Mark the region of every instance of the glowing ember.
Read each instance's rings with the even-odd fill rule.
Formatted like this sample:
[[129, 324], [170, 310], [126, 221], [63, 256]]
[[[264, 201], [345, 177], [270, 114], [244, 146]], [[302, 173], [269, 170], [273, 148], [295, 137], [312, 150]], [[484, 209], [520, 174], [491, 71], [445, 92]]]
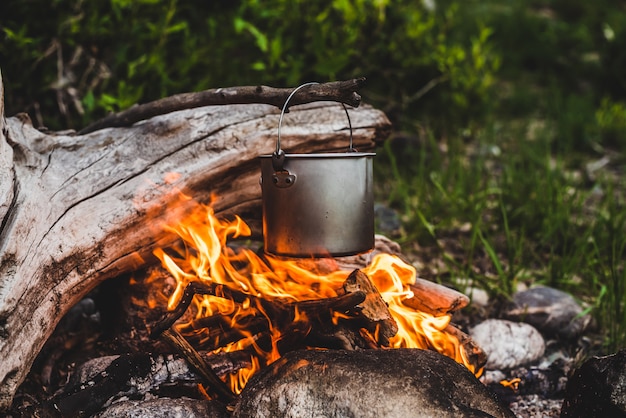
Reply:
[[[182, 239], [177, 247], [156, 250], [155, 254], [177, 282], [168, 302], [168, 309], [173, 309], [178, 303], [187, 284], [193, 281], [220, 284], [258, 298], [294, 302], [336, 297], [350, 271], [341, 270], [329, 260], [322, 273], [319, 262], [306, 263], [300, 260], [283, 260], [266, 255], [262, 258], [248, 248], [234, 250], [226, 245], [227, 239], [248, 236], [251, 232], [246, 223], [238, 217], [231, 221], [218, 220], [210, 206], [199, 205], [193, 214], [179, 224], [166, 226], [167, 230], [176, 234]], [[277, 345], [285, 336], [270, 326], [271, 346], [260, 344], [253, 332], [248, 331], [251, 321], [261, 313], [266, 316], [265, 312], [251, 300], [239, 303], [220, 297], [206, 295], [194, 297], [193, 317], [175, 324], [179, 331], [206, 346], [215, 347], [214, 353], [250, 349], [253, 366], [230, 376], [230, 386], [234, 393], [240, 393], [250, 376], [261, 367], [274, 361], [280, 357]], [[413, 297], [410, 285], [415, 282], [416, 270], [393, 255], [380, 254], [375, 256], [371, 264], [362, 270], [377, 288], [398, 325], [399, 331], [389, 341], [389, 348], [419, 348], [435, 350], [465, 365], [474, 373], [473, 367], [456, 337], [443, 331], [450, 323], [450, 316], [435, 316], [415, 310], [403, 304], [403, 300]], [[240, 335], [229, 343], [219, 323], [212, 328], [222, 332], [199, 331], [194, 324], [203, 319], [215, 318], [227, 322], [223, 329], [236, 330]], [[304, 330], [308, 326], [306, 314], [297, 311], [294, 324]]]
[[499, 382], [502, 386], [511, 388], [513, 391], [517, 391], [521, 382], [521, 378], [514, 378], [510, 380], [502, 380]]

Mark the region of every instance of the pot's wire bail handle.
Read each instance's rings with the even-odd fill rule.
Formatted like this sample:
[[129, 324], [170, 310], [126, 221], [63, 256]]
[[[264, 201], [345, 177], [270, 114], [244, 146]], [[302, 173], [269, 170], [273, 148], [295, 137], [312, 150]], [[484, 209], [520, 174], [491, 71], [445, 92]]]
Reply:
[[[275, 171], [284, 171], [283, 166], [285, 159], [285, 153], [281, 148], [281, 128], [284, 115], [288, 107], [289, 102], [296, 92], [305, 87], [318, 84], [318, 82], [307, 82], [295, 88], [287, 98], [282, 108], [279, 120], [277, 141], [276, 144], [276, 149], [272, 155], [272, 164]], [[350, 135], [350, 139], [348, 152], [356, 152], [357, 150], [353, 148], [353, 133], [351, 121], [347, 108], [343, 102], [342, 105], [348, 120]]]

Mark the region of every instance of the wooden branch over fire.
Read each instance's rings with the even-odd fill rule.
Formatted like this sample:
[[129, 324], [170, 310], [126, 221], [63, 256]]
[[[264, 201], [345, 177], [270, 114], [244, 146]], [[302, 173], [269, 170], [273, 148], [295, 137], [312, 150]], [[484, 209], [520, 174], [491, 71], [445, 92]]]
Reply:
[[343, 311], [355, 307], [366, 299], [365, 292], [358, 290], [339, 296], [331, 298], [310, 300], [295, 302], [286, 302], [261, 298], [231, 289], [225, 285], [213, 283], [191, 282], [186, 286], [181, 299], [174, 309], [166, 314], [164, 318], [155, 325], [151, 333], [153, 339], [169, 328], [183, 315], [188, 308], [194, 296], [199, 295], [210, 295], [232, 300], [236, 303], [241, 304], [249, 300], [256, 302], [264, 311], [268, 311], [289, 324], [295, 316], [296, 311], [313, 314], [330, 310], [337, 311]]
[[[79, 134], [86, 134], [105, 128], [130, 126], [139, 121], [148, 119], [155, 116], [180, 110], [213, 105], [263, 103], [281, 108], [294, 88], [277, 88], [265, 86], [241, 86], [236, 87], [212, 89], [199, 92], [179, 94], [140, 105], [136, 105], [126, 110], [108, 116], [82, 129]], [[290, 101], [290, 106], [320, 101], [333, 101], [347, 104], [353, 107], [358, 107], [361, 102], [361, 96], [356, 92], [365, 82], [365, 77], [355, 79], [324, 83], [304, 87], [295, 94]]]

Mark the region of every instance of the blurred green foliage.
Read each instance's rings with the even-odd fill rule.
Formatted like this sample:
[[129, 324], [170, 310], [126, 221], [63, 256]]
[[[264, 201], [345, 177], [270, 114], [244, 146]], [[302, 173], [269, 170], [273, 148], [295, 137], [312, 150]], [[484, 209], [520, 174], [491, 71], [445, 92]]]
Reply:
[[[553, 145], [564, 151], [587, 150], [597, 142], [602, 144], [607, 137], [598, 134], [595, 111], [606, 112], [601, 102], [609, 100], [619, 105], [626, 102], [626, 2], [622, 0], [600, 0], [592, 2], [581, 0], [517, 0], [505, 2], [470, 0], [471, 5], [466, 3], [464, 18], [479, 18], [494, 30], [493, 42], [495, 50], [501, 57], [503, 63], [499, 77], [501, 90], [497, 100], [500, 104], [498, 116], [520, 117], [537, 116], [548, 118], [556, 122], [555, 129], [560, 133], [558, 142]], [[621, 132], [623, 142], [626, 134]]]
[[[484, 113], [490, 102], [488, 93], [500, 61], [490, 42], [493, 30], [483, 25], [461, 21], [456, 3], [440, 2], [434, 8], [410, 0], [337, 0], [317, 2], [276, 0], [258, 1], [98, 0], [4, 0], [0, 6], [0, 60], [5, 81], [7, 114], [26, 110], [40, 123], [52, 128], [79, 127], [109, 112], [179, 92], [235, 85], [264, 84], [279, 86], [295, 86], [306, 81], [325, 81], [363, 76], [369, 79], [365, 98], [387, 111], [396, 123], [416, 115], [440, 128], [456, 123], [465, 124]], [[428, 94], [435, 87], [438, 94]]]

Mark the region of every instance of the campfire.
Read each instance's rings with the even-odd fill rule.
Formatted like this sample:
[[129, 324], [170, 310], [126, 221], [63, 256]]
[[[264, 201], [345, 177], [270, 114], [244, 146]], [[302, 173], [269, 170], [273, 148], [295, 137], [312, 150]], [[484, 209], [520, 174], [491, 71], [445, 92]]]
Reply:
[[[117, 407], [144, 408], [133, 402], [158, 403], [166, 410], [183, 403], [209, 408], [207, 397], [238, 408], [240, 417], [259, 408], [253, 396], [262, 376], [280, 369], [305, 371], [304, 363], [326, 389], [343, 381], [342, 387], [333, 387], [333, 397], [343, 389], [346, 401], [375, 413], [381, 397], [413, 411], [435, 406], [464, 411], [494, 402], [477, 379], [486, 358], [481, 349], [450, 323], [452, 313], [468, 304], [468, 298], [458, 292], [416, 277], [416, 271], [402, 260], [397, 244], [376, 236], [374, 251], [356, 256], [331, 258], [316, 252], [318, 258], [286, 259], [270, 256], [258, 247], [260, 206], [258, 168], [259, 151], [273, 148], [279, 116], [274, 107], [283, 104], [290, 91], [259, 86], [212, 93], [219, 106], [184, 109], [120, 128], [117, 122], [78, 135], [41, 133], [23, 118], [0, 118], [0, 154], [5, 162], [0, 168], [10, 181], [3, 183], [3, 220], [0, 307], [0, 411], [16, 410], [28, 417], [53, 410], [68, 416], [88, 416]], [[297, 104], [312, 103], [292, 110], [284, 132], [290, 148], [305, 152], [345, 150], [345, 115], [333, 104], [312, 102], [328, 99], [357, 106], [361, 98], [354, 92], [362, 79], [309, 88], [296, 98]], [[102, 296], [97, 307], [120, 311], [120, 318], [134, 318], [130, 327], [115, 330], [126, 339], [99, 341], [90, 348], [72, 336], [73, 328], [63, 328], [67, 318], [95, 315], [93, 295]], [[383, 113], [365, 105], [351, 111], [350, 142], [361, 151], [370, 151], [389, 136], [390, 123]], [[168, 273], [161, 268], [158, 277], [138, 276], [136, 282], [157, 291], [157, 297], [139, 300], [150, 318], [147, 322], [136, 309], [126, 315], [129, 300], [134, 301], [127, 274], [156, 270], [157, 255]], [[207, 207], [186, 197], [182, 205], [171, 206], [171, 186], [186, 190], [201, 202], [209, 201], [209, 192], [221, 196]], [[362, 385], [366, 373], [372, 397], [356, 396], [351, 384]], [[322, 391], [272, 391], [276, 395], [312, 393], [314, 402], [325, 402]], [[79, 358], [69, 358], [61, 366], [54, 363], [75, 348]], [[105, 288], [123, 296], [124, 303], [110, 303], [116, 300]], [[51, 202], [45, 215], [40, 214], [41, 202]], [[278, 180], [297, 179], [278, 171]], [[248, 227], [234, 212], [252, 223]], [[90, 336], [102, 331], [99, 323]], [[147, 339], [146, 325], [154, 339]]]
[[[161, 336], [185, 353], [208, 380], [206, 390], [213, 397], [229, 400], [241, 392], [250, 377], [288, 352], [305, 348], [340, 349], [351, 350], [370, 349], [420, 348], [436, 351], [464, 365], [477, 376], [481, 375], [485, 355], [462, 333], [450, 324], [452, 305], [439, 312], [422, 312], [424, 290], [416, 286], [416, 270], [396, 255], [375, 251], [369, 263], [359, 268], [353, 268], [355, 258], [284, 259], [256, 251], [243, 245], [230, 246], [228, 240], [240, 240], [250, 235], [251, 229], [238, 215], [231, 220], [217, 219], [210, 205], [197, 204], [191, 215], [177, 223], [163, 226], [170, 232], [181, 237], [177, 245], [156, 249], [155, 254], [175, 281], [175, 286], [162, 299], [167, 298], [167, 314], [157, 323], [152, 325], [152, 337]], [[249, 357], [248, 365], [227, 376], [225, 385], [215, 376], [197, 351], [208, 351], [214, 354], [236, 352]], [[158, 300], [147, 300], [147, 305], [155, 307]], [[439, 297], [431, 291], [429, 297]]]

